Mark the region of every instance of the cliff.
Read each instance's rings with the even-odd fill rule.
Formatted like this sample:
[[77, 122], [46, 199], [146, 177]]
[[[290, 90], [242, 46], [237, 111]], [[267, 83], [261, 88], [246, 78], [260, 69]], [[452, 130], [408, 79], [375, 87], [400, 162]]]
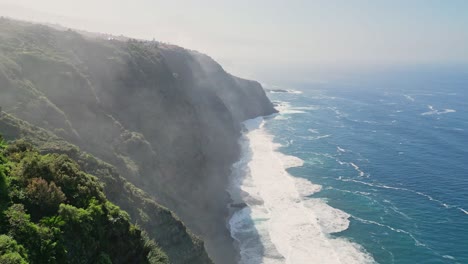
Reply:
[[[190, 229], [204, 240], [207, 251], [216, 263], [233, 263], [237, 255], [225, 225], [228, 197], [225, 190], [231, 165], [238, 155], [237, 139], [240, 134], [240, 121], [257, 116], [275, 112], [259, 83], [235, 77], [225, 72], [222, 67], [206, 55], [174, 46], [151, 41], [103, 39], [92, 35], [85, 36], [71, 30], [58, 30], [43, 26], [0, 18], [0, 104], [11, 122], [5, 122], [0, 133], [10, 134], [10, 139], [19, 137], [18, 121], [12, 126], [12, 118], [21, 120], [33, 129], [40, 129], [51, 138], [73, 145], [103, 161], [105, 169], [87, 169], [94, 175], [106, 169], [111, 177], [99, 177], [111, 187], [103, 189], [111, 200], [129, 212], [133, 220], [144, 218], [150, 223], [167, 222], [177, 227], [177, 218], [159, 203], [175, 212]], [[157, 234], [167, 234], [161, 226], [154, 232], [146, 230], [152, 238], [166, 250], [173, 263], [205, 263], [209, 260], [200, 253], [204, 247], [190, 232], [179, 226], [179, 235], [186, 237], [183, 244], [186, 248], [182, 257], [177, 255], [181, 250], [167, 241], [172, 237]], [[139, 187], [142, 199], [131, 196]], [[135, 203], [128, 207], [128, 199]], [[29, 138], [38, 137], [33, 132]], [[121, 186], [113, 191], [112, 186]]]
[[170, 211], [154, 201], [149, 195], [129, 182], [118, 173], [115, 167], [89, 154], [82, 151], [77, 147], [45, 130], [32, 125], [25, 121], [16, 118], [8, 114], [2, 114], [0, 118], [0, 130], [5, 138], [12, 140], [20, 138], [13, 145], [30, 144], [42, 155], [53, 154], [65, 155], [70, 158], [86, 173], [98, 179], [103, 184], [102, 189], [108, 200], [118, 205], [129, 214], [132, 222], [144, 230], [150, 238], [157, 242], [157, 248], [163, 252], [169, 257], [170, 263], [212, 263], [205, 251], [202, 241], [190, 232], [180, 220]]

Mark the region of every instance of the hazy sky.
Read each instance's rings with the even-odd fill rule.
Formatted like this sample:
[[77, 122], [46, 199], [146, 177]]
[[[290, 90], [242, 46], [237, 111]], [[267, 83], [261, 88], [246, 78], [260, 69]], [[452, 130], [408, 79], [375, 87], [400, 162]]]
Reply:
[[468, 63], [468, 0], [342, 0], [305, 1], [295, 0], [235, 0], [229, 1], [199, 0], [195, 1], [163, 0], [17, 0], [0, 0], [0, 14], [35, 21], [58, 23], [66, 26], [93, 31], [125, 35], [132, 37], [158, 40], [172, 43], [209, 54], [231, 72], [252, 78], [264, 71], [303, 70], [316, 65], [338, 65], [357, 64], [361, 65], [415, 63]]

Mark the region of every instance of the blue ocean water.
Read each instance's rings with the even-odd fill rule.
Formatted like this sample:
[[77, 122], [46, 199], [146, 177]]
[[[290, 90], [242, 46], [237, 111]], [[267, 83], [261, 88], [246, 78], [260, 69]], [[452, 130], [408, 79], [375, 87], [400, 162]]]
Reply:
[[322, 190], [311, 197], [325, 199], [329, 205], [350, 214], [350, 225], [348, 229], [332, 236], [346, 238], [362, 246], [379, 263], [468, 263], [468, 75], [463, 71], [429, 69], [422, 71], [393, 71], [374, 73], [355, 73], [318, 83], [293, 84], [289, 87], [302, 93], [268, 93], [270, 99], [280, 105], [282, 112], [280, 118], [269, 119], [265, 125], [266, 130], [274, 136], [274, 140], [282, 145], [279, 152], [301, 158], [304, 162], [303, 166], [288, 169], [289, 173], [295, 177], [305, 178], [316, 184], [322, 185]]

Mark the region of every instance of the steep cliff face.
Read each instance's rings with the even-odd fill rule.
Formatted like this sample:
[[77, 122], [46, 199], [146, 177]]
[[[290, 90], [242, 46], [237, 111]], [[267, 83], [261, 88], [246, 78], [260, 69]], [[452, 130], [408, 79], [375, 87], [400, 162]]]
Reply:
[[66, 155], [76, 162], [83, 171], [98, 178], [103, 185], [103, 190], [109, 200], [118, 205], [130, 215], [132, 222], [140, 227], [149, 235], [166, 254], [169, 258], [170, 263], [212, 263], [205, 251], [203, 242], [191, 233], [179, 219], [170, 211], [154, 201], [152, 197], [129, 182], [119, 174], [115, 167], [89, 154], [82, 151], [77, 147], [45, 130], [32, 125], [7, 114], [2, 114], [0, 118], [0, 131], [5, 138], [12, 141], [18, 139], [23, 142], [27, 142], [34, 146], [42, 154], [55, 154]]
[[0, 19], [0, 104], [4, 111], [60, 137], [116, 167], [116, 172], [178, 214], [191, 230], [204, 239], [210, 256], [218, 263], [233, 263], [237, 256], [225, 225], [227, 197], [225, 190], [230, 166], [238, 153], [237, 139], [240, 131], [240, 121], [257, 116], [271, 114], [275, 111], [260, 85], [256, 82], [240, 79], [225, 72], [220, 65], [205, 55], [178, 47], [154, 42], [130, 40], [122, 41], [83, 36], [71, 30], [59, 31], [43, 26], [4, 19]]

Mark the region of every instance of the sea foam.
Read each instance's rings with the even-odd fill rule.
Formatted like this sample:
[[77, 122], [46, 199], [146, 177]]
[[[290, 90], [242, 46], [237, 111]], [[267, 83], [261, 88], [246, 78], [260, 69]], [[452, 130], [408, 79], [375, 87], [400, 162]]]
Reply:
[[349, 215], [342, 211], [331, 207], [323, 200], [309, 197], [313, 194], [321, 190], [321, 186], [304, 179], [291, 176], [285, 169], [304, 165], [303, 161], [296, 157], [285, 155], [277, 151], [280, 145], [273, 142], [273, 136], [269, 134], [263, 126], [264, 122], [261, 118], [245, 121], [246, 131], [241, 139], [242, 157], [233, 167], [230, 186], [228, 190], [235, 204], [245, 203], [245, 207], [234, 212], [229, 221], [229, 225], [232, 237], [237, 241], [241, 254], [240, 263], [250, 264], [265, 263], [373, 263], [373, 258], [358, 245], [343, 238], [334, 238], [329, 234], [346, 230], [349, 225]]
[[431, 115], [440, 115], [450, 113], [454, 113], [457, 111], [453, 109], [449, 109], [439, 110], [435, 109], [432, 105], [428, 105], [428, 107], [430, 111], [425, 112], [420, 115], [424, 115], [422, 116]]

